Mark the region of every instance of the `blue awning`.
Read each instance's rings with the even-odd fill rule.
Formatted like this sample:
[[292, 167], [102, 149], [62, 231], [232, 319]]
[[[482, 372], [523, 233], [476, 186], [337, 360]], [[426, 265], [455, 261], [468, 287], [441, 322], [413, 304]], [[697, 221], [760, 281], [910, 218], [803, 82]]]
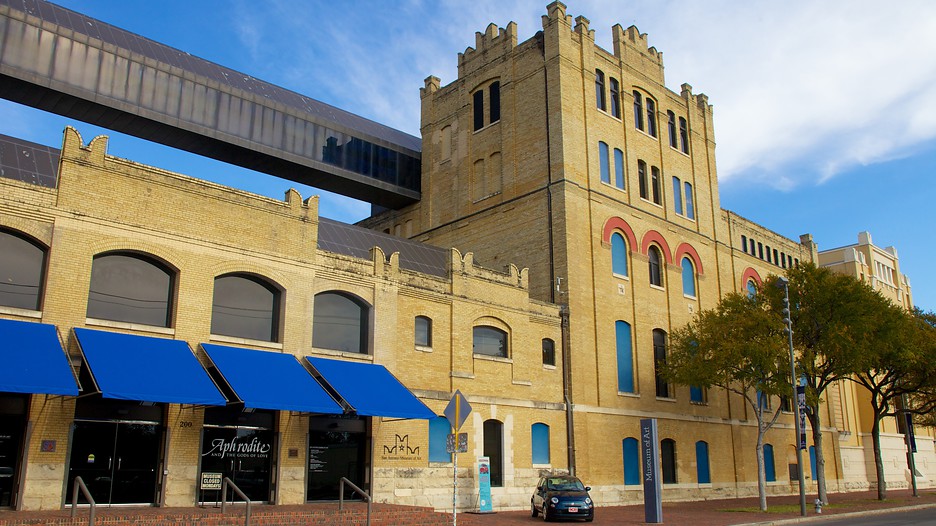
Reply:
[[246, 408], [284, 410], [314, 413], [343, 414], [343, 409], [329, 395], [293, 355], [273, 352], [201, 343], [202, 347], [221, 375]]
[[201, 405], [226, 405], [226, 400], [184, 341], [86, 329], [74, 328], [75, 334], [89, 370], [103, 398], [130, 400], [158, 403], [171, 403]]
[[55, 327], [48, 324], [3, 319], [0, 320], [0, 392], [7, 392], [77, 396], [79, 392], [74, 374], [67, 356], [61, 346]]
[[417, 398], [382, 365], [365, 363], [343, 361], [312, 357], [305, 358], [326, 383], [360, 416], [377, 416], [422, 419], [432, 419], [437, 416]]

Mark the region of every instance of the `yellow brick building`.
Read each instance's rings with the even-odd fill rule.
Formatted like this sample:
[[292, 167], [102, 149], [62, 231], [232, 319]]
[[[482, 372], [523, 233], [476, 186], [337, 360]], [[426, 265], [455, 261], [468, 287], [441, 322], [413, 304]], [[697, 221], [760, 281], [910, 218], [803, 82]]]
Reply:
[[[208, 474], [229, 476], [255, 500], [286, 504], [334, 498], [339, 475], [347, 477], [382, 501], [447, 509], [451, 505], [453, 464], [444, 446], [449, 423], [441, 416], [454, 392], [463, 392], [473, 409], [464, 425], [469, 450], [457, 458], [458, 508], [478, 508], [476, 460], [489, 457], [495, 509], [527, 508], [531, 490], [542, 470], [576, 471], [602, 506], [641, 500], [637, 448], [639, 419], [658, 419], [666, 500], [756, 495], [755, 420], [740, 396], [667, 384], [655, 374], [666, 353], [666, 335], [730, 292], [744, 290], [803, 261], [825, 264], [812, 237], [786, 238], [720, 207], [712, 105], [686, 83], [677, 94], [664, 86], [662, 56], [635, 27], [612, 27], [613, 51], [599, 48], [586, 17], [571, 18], [562, 2], [552, 2], [535, 37], [518, 43], [516, 24], [490, 25], [458, 59], [458, 78], [446, 86], [430, 76], [422, 89], [422, 201], [401, 210], [383, 212], [353, 227], [318, 217], [317, 200], [289, 191], [281, 202], [107, 155], [106, 136], [84, 145], [76, 130], [67, 129], [61, 151], [3, 137], [4, 166], [19, 166], [0, 177], [0, 238], [9, 290], [0, 287], [0, 330], [16, 333], [47, 327], [73, 393], [33, 387], [0, 393], [1, 456], [12, 475], [0, 490], [0, 505], [26, 509], [59, 509], [78, 474], [104, 502], [185, 506], [214, 498], [213, 489], [201, 489]], [[101, 378], [124, 359], [97, 365], [94, 351], [101, 341], [139, 342], [122, 346], [127, 358], [150, 345], [176, 357], [207, 387], [195, 399], [108, 392]], [[824, 404], [826, 474], [831, 490], [868, 487], [872, 475], [854, 466], [871, 448], [856, 440], [855, 393], [836, 392]], [[312, 396], [265, 399], [237, 380], [243, 372], [274, 393], [287, 378], [225, 364], [237, 351], [272, 367], [272, 356], [285, 358], [303, 388], [325, 390], [322, 406], [310, 407]], [[796, 493], [792, 414], [784, 413], [769, 434], [771, 494]], [[394, 396], [368, 391], [370, 374], [386, 382], [386, 370], [402, 384]], [[919, 470], [933, 469], [932, 438], [920, 441]], [[105, 452], [89, 449], [107, 428], [113, 448]], [[412, 413], [379, 406], [384, 398], [416, 406]], [[182, 382], [139, 382], [165, 390]], [[119, 445], [132, 443], [146, 452], [130, 455]], [[894, 483], [906, 482], [895, 467]]]

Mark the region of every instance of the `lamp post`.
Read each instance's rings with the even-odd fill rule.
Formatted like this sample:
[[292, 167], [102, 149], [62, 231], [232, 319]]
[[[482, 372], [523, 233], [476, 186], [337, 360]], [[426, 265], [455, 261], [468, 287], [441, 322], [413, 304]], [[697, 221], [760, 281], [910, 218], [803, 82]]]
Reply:
[[803, 441], [801, 439], [803, 432], [801, 425], [797, 386], [798, 382], [796, 372], [794, 351], [792, 335], [792, 325], [789, 300], [789, 280], [781, 275], [777, 282], [777, 287], [784, 289], [783, 308], [784, 321], [786, 325], [785, 331], [788, 337], [792, 392], [792, 404], [794, 412], [795, 432], [795, 440], [801, 516], [806, 516], [805, 480], [803, 471], [802, 452]]

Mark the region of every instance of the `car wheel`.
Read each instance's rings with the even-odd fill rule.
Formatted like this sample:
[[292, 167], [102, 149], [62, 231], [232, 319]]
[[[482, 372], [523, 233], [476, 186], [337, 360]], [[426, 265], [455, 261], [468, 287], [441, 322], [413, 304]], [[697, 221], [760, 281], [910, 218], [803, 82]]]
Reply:
[[535, 503], [534, 505], [531, 501], [531, 516], [535, 518], [536, 517], [538, 516], [538, 512], [536, 508], [535, 507]]
[[549, 522], [552, 520], [551, 519], [548, 514], [548, 509], [544, 503], [543, 509], [542, 511], [542, 515], [544, 522]]
[[592, 516], [585, 518], [586, 523], [587, 522], [593, 522], [594, 517]]

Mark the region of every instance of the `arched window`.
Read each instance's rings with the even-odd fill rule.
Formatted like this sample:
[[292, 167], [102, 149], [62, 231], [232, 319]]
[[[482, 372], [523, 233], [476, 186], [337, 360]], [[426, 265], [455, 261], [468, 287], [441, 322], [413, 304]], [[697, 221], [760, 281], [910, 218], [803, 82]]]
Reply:
[[615, 232], [611, 237], [612, 272], [616, 275], [626, 277], [628, 274], [627, 247], [624, 237], [619, 233]]
[[706, 484], [711, 483], [709, 460], [709, 455], [708, 444], [704, 441], [697, 441], [696, 446], [697, 483], [701, 484]]
[[661, 447], [660, 451], [661, 455], [662, 481], [665, 484], [673, 484], [677, 483], [676, 445], [674, 440], [669, 438], [661, 440]]
[[473, 116], [474, 132], [484, 127], [484, 109], [483, 105], [484, 97], [484, 91], [480, 89], [473, 94]]
[[757, 286], [754, 280], [750, 279], [746, 284], [747, 294], [748, 298], [754, 298], [757, 293]]
[[608, 184], [610, 184], [610, 170], [609, 147], [605, 142], [599, 142], [599, 156], [600, 178], [601, 182]]
[[40, 245], [24, 237], [8, 231], [0, 231], [0, 305], [8, 307], [32, 310], [40, 310], [44, 278], [46, 255], [46, 249]]
[[684, 182], [685, 207], [686, 215], [687, 219], [694, 219], [694, 201], [691, 182]]
[[647, 167], [645, 161], [641, 160], [638, 160], [638, 174], [639, 194], [641, 198], [645, 199], [649, 199], [647, 172]]
[[215, 278], [212, 310], [211, 333], [222, 335], [264, 341], [278, 341], [280, 291], [271, 284], [260, 278], [243, 274], [231, 274]]
[[621, 190], [625, 190], [624, 165], [624, 158], [623, 151], [615, 147], [614, 154], [615, 186]]
[[653, 137], [657, 137], [656, 114], [655, 104], [654, 100], [649, 97], [646, 97], [647, 121], [647, 133]]
[[596, 94], [596, 102], [597, 108], [603, 111], [606, 110], [605, 89], [604, 91], [605, 74], [600, 70], [596, 70], [595, 86]]
[[534, 423], [531, 427], [531, 436], [532, 464], [537, 465], [543, 465], [550, 464], [550, 430], [548, 425], [543, 423]]
[[623, 458], [624, 480], [624, 485], [639, 485], [642, 481], [640, 473], [641, 469], [641, 465], [639, 455], [639, 444], [637, 438], [629, 437], [622, 440]]
[[680, 179], [674, 176], [672, 178], [674, 199], [673, 197], [673, 204], [675, 213], [679, 215], [683, 215], [682, 185]]
[[666, 398], [670, 398], [670, 392], [669, 385], [662, 376], [662, 371], [666, 364], [666, 333], [660, 329], [654, 329], [652, 335], [654, 355], [656, 394], [657, 397]]
[[414, 330], [415, 334], [414, 338], [416, 346], [427, 347], [432, 347], [432, 320], [425, 316], [416, 316], [414, 324], [415, 326]]
[[680, 141], [680, 148], [683, 153], [689, 154], [689, 142], [688, 137], [687, 122], [684, 117], [679, 117]]
[[651, 189], [652, 201], [658, 205], [662, 204], [661, 177], [660, 169], [655, 166], [651, 166]]
[[336, 292], [323, 292], [316, 295], [314, 300], [313, 323], [313, 348], [328, 349], [352, 353], [368, 354], [369, 308], [367, 304], [360, 300], [344, 293]]
[[633, 365], [632, 339], [631, 326], [626, 321], [615, 321], [616, 350], [618, 379], [618, 392], [635, 393]]
[[620, 92], [618, 80], [612, 77], [609, 79], [610, 89], [610, 108], [612, 116], [620, 119]]
[[669, 145], [673, 148], [678, 148], [677, 132], [676, 127], [676, 117], [674, 111], [667, 110], [668, 123], [668, 127]]
[[640, 130], [644, 130], [642, 96], [640, 92], [635, 90], [633, 91], [634, 105], [634, 109], [635, 127]]
[[776, 478], [773, 446], [770, 444], [764, 444], [763, 451], [765, 470], [765, 477], [767, 482], [775, 482]]
[[489, 88], [489, 113], [490, 123], [498, 122], [500, 118], [500, 85], [499, 81], [494, 81]]
[[173, 285], [173, 274], [167, 267], [143, 255], [127, 253], [112, 253], [96, 256], [93, 260], [86, 316], [93, 318], [154, 326], [166, 327], [170, 326], [170, 308]]
[[684, 257], [681, 262], [682, 274], [683, 292], [685, 296], [696, 297], [695, 273], [693, 264], [690, 258]]
[[648, 250], [649, 270], [650, 285], [662, 287], [663, 286], [662, 279], [661, 256], [659, 249], [655, 246], [650, 246]]
[[503, 453], [503, 423], [499, 421], [491, 419], [483, 422], [483, 456], [489, 457], [490, 465], [490, 482], [492, 487], [503, 487], [504, 462]]
[[544, 365], [548, 365], [555, 366], [556, 362], [555, 355], [555, 344], [553, 340], [548, 338], [542, 339], [542, 360]]
[[447, 463], [451, 462], [451, 454], [447, 452], [447, 437], [451, 430], [451, 426], [447, 418], [443, 416], [439, 416], [429, 421], [429, 462], [436, 462]]
[[473, 353], [478, 354], [499, 357], [508, 357], [508, 344], [507, 333], [500, 329], [489, 326], [476, 326], [473, 330]]

